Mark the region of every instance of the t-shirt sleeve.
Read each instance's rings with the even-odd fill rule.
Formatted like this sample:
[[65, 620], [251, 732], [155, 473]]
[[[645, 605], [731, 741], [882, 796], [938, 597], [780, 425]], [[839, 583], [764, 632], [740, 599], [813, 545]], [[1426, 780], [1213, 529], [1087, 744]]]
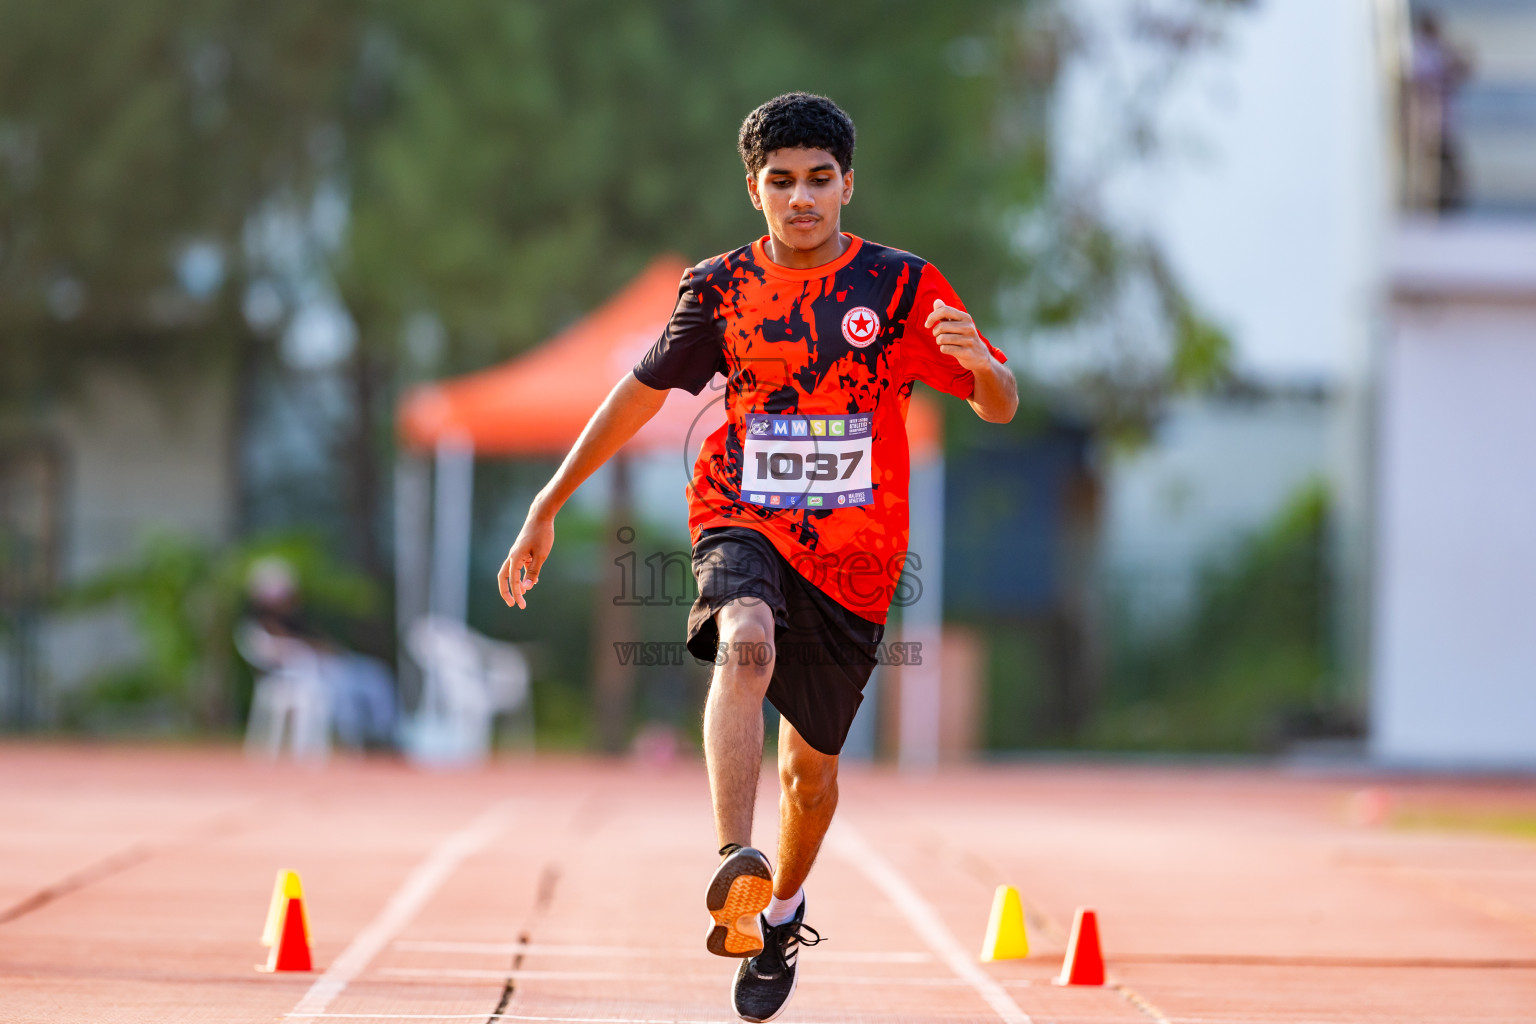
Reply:
[[727, 369], [724, 354], [722, 325], [701, 302], [693, 287], [694, 270], [689, 270], [682, 276], [677, 303], [662, 335], [633, 369], [634, 376], [647, 386], [660, 390], [679, 387], [697, 396], [717, 372], [724, 374]]
[[[920, 275], [913, 306], [908, 318], [905, 335], [906, 365], [905, 377], [922, 382], [948, 394], [964, 399], [970, 398], [974, 390], [974, 376], [953, 357], [940, 350], [932, 332], [924, 325], [938, 298], [948, 305], [964, 310], [964, 306], [948, 282], [934, 266], [925, 263]], [[983, 337], [982, 341], [993, 356], [1000, 362], [1006, 362], [1006, 356]]]

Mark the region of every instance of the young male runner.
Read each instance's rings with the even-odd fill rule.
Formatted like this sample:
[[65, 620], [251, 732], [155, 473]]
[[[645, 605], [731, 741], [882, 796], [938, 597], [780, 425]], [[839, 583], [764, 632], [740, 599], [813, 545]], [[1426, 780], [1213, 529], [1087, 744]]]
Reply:
[[[909, 456], [904, 422], [914, 380], [966, 400], [985, 421], [1007, 422], [1017, 409], [1016, 382], [935, 267], [914, 255], [840, 233], [840, 210], [853, 196], [854, 124], [826, 97], [791, 92], [749, 113], [738, 135], [750, 200], [764, 214], [769, 233], [752, 244], [705, 261], [685, 272], [674, 313], [663, 335], [599, 408], [551, 481], [537, 496], [498, 576], [503, 600], [521, 608], [552, 547], [554, 515], [573, 491], [660, 409], [671, 387], [698, 394], [717, 372], [724, 375], [727, 423], [705, 440], [688, 493], [697, 599], [688, 618], [688, 650], [716, 664], [704, 713], [704, 747], [722, 860], [707, 889], [709, 951], [742, 960], [732, 990], [736, 1014], [748, 1022], [773, 1020], [795, 989], [797, 946], [820, 941], [806, 919], [803, 887], [837, 805], [837, 758], [860, 702], [907, 549]], [[781, 714], [778, 759], [782, 793], [777, 868], [750, 841], [763, 740], [762, 701], [765, 695]]]

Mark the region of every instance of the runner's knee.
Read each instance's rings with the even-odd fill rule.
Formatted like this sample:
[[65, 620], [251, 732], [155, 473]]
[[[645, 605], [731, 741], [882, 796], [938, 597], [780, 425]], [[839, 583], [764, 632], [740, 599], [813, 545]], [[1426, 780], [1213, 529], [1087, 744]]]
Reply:
[[[737, 610], [737, 606], [729, 606], [719, 614], [718, 627], [721, 642], [730, 645], [731, 661], [745, 660], [755, 662], [763, 662], [765, 654], [771, 666], [773, 647], [772, 618], [767, 614], [760, 616]], [[754, 656], [737, 659], [738, 647], [742, 654]]]
[[734, 602], [719, 611], [717, 621], [720, 643], [725, 648], [726, 658], [716, 678], [723, 677], [750, 682], [765, 692], [772, 675], [775, 657], [772, 613], [762, 604], [739, 604]]
[[781, 764], [781, 786], [787, 797], [798, 806], [805, 809], [814, 809], [836, 794], [837, 758], [824, 755], [802, 755], [786, 757]]

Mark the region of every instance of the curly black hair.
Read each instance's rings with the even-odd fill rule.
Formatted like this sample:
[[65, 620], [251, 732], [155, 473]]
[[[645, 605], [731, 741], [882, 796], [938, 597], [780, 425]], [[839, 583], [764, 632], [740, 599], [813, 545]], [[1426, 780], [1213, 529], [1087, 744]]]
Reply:
[[769, 153], [782, 148], [823, 149], [833, 155], [842, 173], [851, 170], [856, 134], [853, 122], [833, 101], [823, 96], [802, 92], [793, 92], [778, 96], [755, 109], [744, 119], [739, 133], [738, 149], [748, 173], [755, 176], [765, 165]]

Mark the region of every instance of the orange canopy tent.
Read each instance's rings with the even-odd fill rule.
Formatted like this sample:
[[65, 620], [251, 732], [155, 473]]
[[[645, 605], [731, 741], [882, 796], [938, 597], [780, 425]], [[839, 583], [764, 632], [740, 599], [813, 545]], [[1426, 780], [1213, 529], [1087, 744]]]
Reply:
[[[401, 440], [411, 449], [429, 452], [445, 439], [456, 440], [480, 456], [563, 456], [616, 382], [633, 367], [660, 335], [677, 299], [679, 281], [687, 265], [677, 256], [661, 256], [604, 305], [533, 350], [498, 365], [459, 378], [418, 386], [403, 398], [398, 417]], [[659, 413], [629, 443], [632, 451], [687, 447], [690, 457], [706, 437], [724, 421], [723, 390], [718, 379], [698, 396], [674, 390]], [[919, 398], [913, 400], [907, 425], [916, 458], [930, 453], [938, 441], [939, 421], [933, 405]]]

